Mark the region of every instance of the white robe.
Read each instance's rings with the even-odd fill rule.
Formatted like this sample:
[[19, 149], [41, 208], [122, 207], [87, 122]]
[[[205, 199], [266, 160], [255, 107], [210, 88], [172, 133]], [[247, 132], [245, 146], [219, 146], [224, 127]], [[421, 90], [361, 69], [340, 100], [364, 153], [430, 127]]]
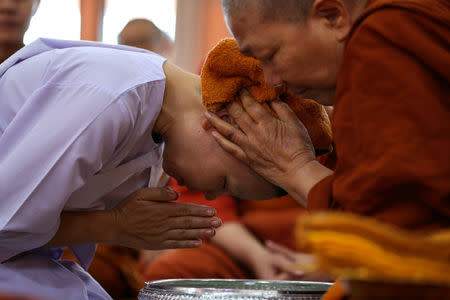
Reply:
[[[150, 52], [130, 47], [108, 45], [91, 42], [40, 39], [22, 49], [0, 65], [0, 291], [16, 294], [35, 295], [45, 299], [110, 299], [106, 292], [80, 267], [72, 262], [58, 260], [62, 250], [58, 248], [46, 249], [42, 248], [54, 235], [58, 228], [62, 211], [78, 211], [110, 209], [134, 190], [148, 186], [156, 187], [161, 174], [163, 143], [157, 144], [152, 138], [152, 129], [162, 106], [165, 84], [165, 75], [162, 68], [164, 58]], [[78, 245], [71, 248], [85, 270], [94, 256], [95, 245]]]

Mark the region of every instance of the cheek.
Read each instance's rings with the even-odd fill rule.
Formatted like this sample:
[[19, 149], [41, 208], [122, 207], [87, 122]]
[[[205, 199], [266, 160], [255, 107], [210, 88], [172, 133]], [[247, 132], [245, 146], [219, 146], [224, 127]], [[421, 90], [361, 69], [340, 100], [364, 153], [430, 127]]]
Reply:
[[238, 197], [244, 199], [259, 200], [263, 200], [273, 198], [277, 195], [275, 186], [271, 184], [261, 177], [246, 167], [241, 167], [236, 169], [234, 174], [230, 174], [229, 177], [230, 182], [233, 187], [233, 193]]
[[21, 10], [18, 14], [20, 19], [23, 26], [24, 27], [28, 27], [30, 20], [32, 16], [32, 6], [30, 6], [26, 8]]

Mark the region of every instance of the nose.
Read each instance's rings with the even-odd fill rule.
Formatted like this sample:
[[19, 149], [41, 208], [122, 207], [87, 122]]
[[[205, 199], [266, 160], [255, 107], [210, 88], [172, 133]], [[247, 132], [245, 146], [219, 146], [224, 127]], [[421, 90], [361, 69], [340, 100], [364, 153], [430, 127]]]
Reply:
[[274, 87], [277, 87], [282, 85], [283, 83], [281, 76], [275, 71], [273, 67], [267, 64], [263, 64], [263, 68], [264, 76], [266, 83]]

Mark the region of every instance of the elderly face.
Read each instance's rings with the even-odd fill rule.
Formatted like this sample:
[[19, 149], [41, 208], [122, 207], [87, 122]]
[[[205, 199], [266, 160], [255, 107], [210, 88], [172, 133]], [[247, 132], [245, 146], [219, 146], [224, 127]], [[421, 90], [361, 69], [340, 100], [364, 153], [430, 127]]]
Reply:
[[241, 51], [260, 60], [263, 67], [266, 81], [274, 86], [283, 82], [294, 92], [305, 98], [313, 99], [322, 104], [328, 105], [332, 104], [343, 47], [343, 43], [337, 39], [334, 27], [330, 25], [329, 20], [324, 17], [310, 15], [305, 22], [292, 22], [270, 21], [264, 22], [251, 6], [245, 10], [242, 10], [235, 15], [227, 16], [227, 23], [238, 44]]
[[22, 43], [24, 34], [28, 28], [30, 20], [39, 2], [38, 0], [0, 0], [0, 43], [6, 44], [11, 43]]
[[196, 125], [202, 122], [193, 122], [193, 126], [178, 127], [175, 131], [179, 134], [177, 138], [166, 140], [163, 164], [164, 169], [168, 174], [176, 179], [180, 185], [185, 185], [191, 190], [198, 190], [202, 191], [206, 199], [211, 200], [223, 195], [232, 195], [244, 199], [262, 200], [282, 196], [284, 192], [261, 177], [244, 164], [223, 150], [208, 131]]

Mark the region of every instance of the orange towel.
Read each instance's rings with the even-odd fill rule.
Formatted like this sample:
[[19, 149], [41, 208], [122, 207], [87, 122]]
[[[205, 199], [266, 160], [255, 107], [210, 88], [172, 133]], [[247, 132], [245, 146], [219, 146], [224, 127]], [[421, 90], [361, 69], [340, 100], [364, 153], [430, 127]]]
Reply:
[[327, 114], [323, 106], [312, 100], [303, 99], [288, 91], [284, 85], [276, 88], [270, 86], [266, 84], [262, 68], [258, 60], [254, 58], [243, 55], [239, 50], [235, 40], [229, 38], [221, 41], [209, 52], [201, 73], [202, 93], [202, 97], [203, 105], [209, 110], [214, 111], [220, 108], [225, 104], [238, 99], [237, 95], [241, 89], [246, 88], [256, 101], [262, 103], [275, 117], [276, 115], [267, 103], [267, 101], [272, 101], [278, 97], [289, 105], [306, 127], [309, 133], [317, 154], [323, 154], [329, 152], [332, 148], [331, 143], [332, 139], [330, 122]]

